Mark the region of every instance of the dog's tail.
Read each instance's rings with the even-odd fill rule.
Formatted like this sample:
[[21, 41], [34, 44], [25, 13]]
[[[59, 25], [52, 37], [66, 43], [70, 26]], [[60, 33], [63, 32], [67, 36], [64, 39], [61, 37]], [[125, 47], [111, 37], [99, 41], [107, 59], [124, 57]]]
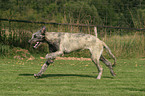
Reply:
[[103, 45], [104, 47], [107, 51], [111, 57], [113, 60], [114, 58], [114, 64], [111, 66], [115, 66], [116, 64], [116, 58], [112, 53], [109, 47], [103, 42]]

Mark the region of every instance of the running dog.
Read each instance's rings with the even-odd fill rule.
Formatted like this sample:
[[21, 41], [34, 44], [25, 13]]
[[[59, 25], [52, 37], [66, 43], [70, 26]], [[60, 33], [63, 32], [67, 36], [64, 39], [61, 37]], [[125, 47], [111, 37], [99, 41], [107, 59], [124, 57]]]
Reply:
[[114, 55], [112, 53], [108, 46], [102, 41], [94, 36], [89, 34], [75, 33], [56, 32], [46, 32], [46, 28], [44, 26], [42, 29], [32, 35], [32, 37], [29, 41], [30, 45], [35, 44], [34, 48], [36, 48], [42, 44], [40, 43], [47, 42], [49, 46], [49, 54], [47, 54], [45, 58], [47, 59], [47, 60], [42, 67], [39, 73], [38, 74], [34, 74], [34, 78], [35, 76], [37, 78], [41, 76], [50, 64], [54, 62], [54, 60], [57, 56], [62, 55], [66, 53], [69, 53], [76, 50], [89, 49], [89, 50], [91, 54], [91, 58], [94, 63], [95, 64], [97, 68], [99, 73], [97, 77], [97, 79], [101, 79], [102, 71], [103, 73], [103, 68], [100, 66], [99, 61], [99, 60], [103, 62], [110, 70], [110, 74], [111, 72], [112, 76], [114, 76], [116, 75], [113, 70], [111, 62], [104, 58], [102, 54], [103, 50], [104, 47], [108, 52], [112, 59], [114, 59], [114, 64], [112, 65], [115, 65], [116, 61], [116, 59]]

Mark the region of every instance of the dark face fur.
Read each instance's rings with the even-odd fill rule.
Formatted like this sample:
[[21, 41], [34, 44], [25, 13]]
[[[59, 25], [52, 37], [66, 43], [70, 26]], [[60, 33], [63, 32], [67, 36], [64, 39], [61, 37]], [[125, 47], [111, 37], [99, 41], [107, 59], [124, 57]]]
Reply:
[[46, 28], [44, 26], [42, 29], [37, 32], [33, 34], [32, 33], [32, 37], [28, 42], [32, 45], [36, 44], [35, 45], [35, 46], [32, 47], [36, 48], [40, 45], [43, 40], [44, 42], [45, 36], [45, 32]]

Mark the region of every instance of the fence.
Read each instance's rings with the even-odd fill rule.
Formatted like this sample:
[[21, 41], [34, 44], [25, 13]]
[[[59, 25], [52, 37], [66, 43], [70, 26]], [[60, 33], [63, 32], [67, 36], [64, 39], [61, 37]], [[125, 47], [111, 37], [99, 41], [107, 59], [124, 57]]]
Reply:
[[0, 17], [0, 21], [4, 21], [15, 22], [25, 23], [29, 23], [42, 24], [46, 24], [59, 25], [64, 25], [69, 26], [67, 25], [71, 26], [75, 26], [88, 27], [92, 27], [105, 28], [119, 29], [133, 30], [141, 31], [145, 31], [145, 29], [143, 28], [131, 28], [123, 27], [109, 26], [95, 25], [79, 24], [75, 24], [63, 23], [47, 22], [40, 22], [32, 21], [22, 20], [8, 19], [1, 19]]
[[[4, 44], [17, 47], [25, 48], [29, 50], [31, 52], [37, 52], [42, 51], [45, 53], [48, 51], [47, 46], [48, 45], [44, 45], [44, 47], [40, 47], [38, 50], [38, 51], [32, 49], [28, 43], [28, 41], [31, 37], [31, 35], [34, 31], [35, 32], [45, 25], [47, 27], [47, 31], [64, 32], [81, 32], [95, 35], [94, 31], [94, 27], [97, 27], [98, 34], [99, 38], [103, 39], [108, 44], [110, 44], [109, 48], [110, 47], [114, 49], [114, 51], [117, 51], [117, 48], [120, 47], [122, 51], [129, 46], [132, 46], [133, 42], [135, 45], [133, 46], [137, 46], [134, 42], [138, 43], [135, 41], [133, 41], [131, 39], [127, 39], [132, 41], [126, 42], [128, 43], [127, 44], [127, 46], [124, 41], [124, 45], [122, 49], [122, 45], [116, 45], [116, 47], [114, 47], [114, 44], [116, 44], [116, 42], [112, 43], [112, 40], [112, 39], [106, 38], [108, 36], [121, 35], [121, 36], [125, 34], [133, 34], [137, 32], [137, 33], [142, 34], [141, 36], [145, 36], [144, 35], [145, 31], [145, 29], [131, 28], [120, 27], [112, 26], [93, 25], [81, 24], [72, 24], [64, 23], [46, 22], [41, 22], [22, 20], [4, 19], [0, 19], [0, 41], [3, 45]], [[86, 52], [81, 51], [81, 52], [77, 53], [77, 58], [78, 57], [87, 57], [89, 53], [86, 50]], [[144, 56], [145, 45], [143, 44], [144, 42], [144, 37], [142, 39], [141, 42], [140, 40], [142, 46], [139, 46], [141, 47], [143, 47], [141, 51], [137, 54], [143, 53], [142, 55]], [[121, 40], [125, 40], [123, 38], [119, 37], [120, 39], [120, 42], [118, 43], [123, 43]], [[118, 37], [115, 38], [113, 37], [113, 40], [117, 41]], [[74, 52], [73, 55], [71, 53], [71, 57], [76, 55]], [[127, 52], [132, 52], [133, 49], [130, 51], [127, 50]], [[109, 42], [107, 41], [110, 40], [111, 40], [111, 42]], [[119, 55], [121, 53], [118, 53], [118, 57]], [[82, 52], [84, 53], [83, 54], [83, 56], [82, 56]], [[141, 38], [139, 37], [137, 36], [137, 38]], [[133, 40], [137, 39], [133, 37], [135, 39]], [[134, 54], [133, 52], [132, 54]], [[69, 54], [68, 56], [70, 56]], [[85, 53], [85, 56], [84, 54]]]

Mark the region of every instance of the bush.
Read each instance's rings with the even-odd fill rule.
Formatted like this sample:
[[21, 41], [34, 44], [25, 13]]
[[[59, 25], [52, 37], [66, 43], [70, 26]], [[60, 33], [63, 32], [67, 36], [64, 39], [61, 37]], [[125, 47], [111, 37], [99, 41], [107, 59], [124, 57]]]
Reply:
[[11, 50], [10, 46], [9, 45], [5, 45], [0, 43], [0, 56], [8, 56], [10, 54]]

